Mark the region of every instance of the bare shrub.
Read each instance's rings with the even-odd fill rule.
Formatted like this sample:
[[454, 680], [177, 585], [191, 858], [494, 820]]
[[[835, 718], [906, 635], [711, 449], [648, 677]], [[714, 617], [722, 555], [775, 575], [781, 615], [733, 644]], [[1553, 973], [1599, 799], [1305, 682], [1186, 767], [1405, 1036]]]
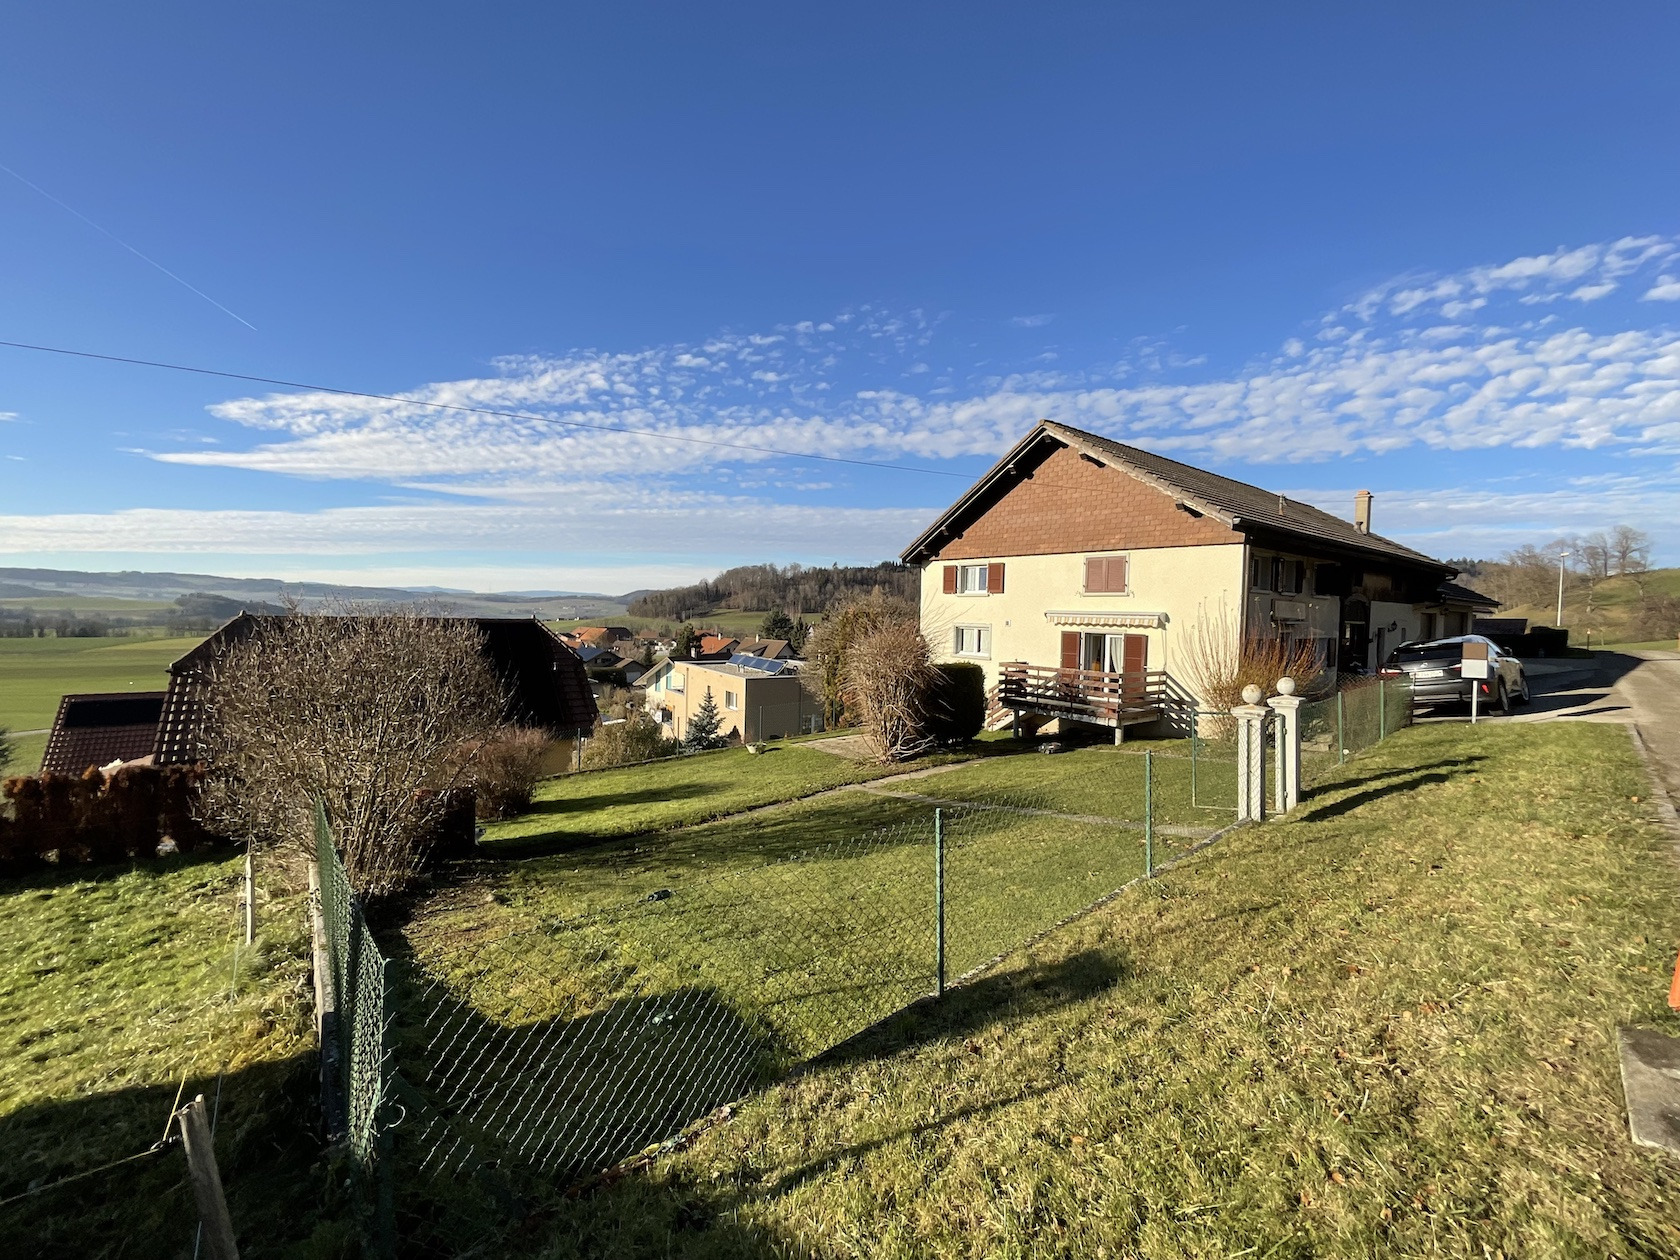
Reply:
[[501, 729], [490, 739], [470, 748], [469, 767], [466, 777], [476, 796], [476, 816], [482, 820], [506, 818], [530, 808], [536, 786], [543, 776], [544, 759], [553, 741], [545, 731], [509, 726]]
[[594, 769], [633, 764], [675, 755], [681, 746], [676, 741], [667, 737], [663, 726], [645, 714], [635, 714], [626, 721], [602, 726], [585, 746], [581, 758], [583, 769]]
[[854, 644], [889, 622], [916, 622], [916, 609], [905, 601], [876, 592], [866, 597], [847, 600], [830, 609], [823, 620], [811, 633], [808, 645], [808, 657], [812, 666], [806, 677], [820, 704], [825, 725], [831, 729], [860, 723], [860, 715], [850, 707], [847, 697], [848, 658]]
[[1181, 646], [1187, 677], [1203, 707], [1225, 713], [1242, 702], [1242, 692], [1250, 683], [1271, 695], [1279, 678], [1287, 676], [1295, 680], [1300, 695], [1312, 692], [1324, 679], [1326, 668], [1309, 641], [1244, 637], [1228, 607], [1222, 603], [1216, 615], [1202, 608], [1198, 622], [1191, 628]]
[[214, 661], [204, 699], [213, 771], [203, 804], [206, 817], [228, 834], [261, 843], [311, 847], [313, 802], [321, 800], [354, 886], [370, 897], [396, 892], [412, 877], [477, 758], [469, 751], [489, 739], [500, 723], [504, 700], [476, 626], [467, 621], [407, 615], [303, 615], [295, 613], [260, 622], [256, 631]]
[[847, 714], [853, 714], [881, 761], [901, 761], [922, 754], [937, 742], [930, 732], [929, 701], [939, 681], [931, 662], [928, 645], [914, 620], [902, 617], [885, 621], [851, 643], [846, 656], [844, 697]]

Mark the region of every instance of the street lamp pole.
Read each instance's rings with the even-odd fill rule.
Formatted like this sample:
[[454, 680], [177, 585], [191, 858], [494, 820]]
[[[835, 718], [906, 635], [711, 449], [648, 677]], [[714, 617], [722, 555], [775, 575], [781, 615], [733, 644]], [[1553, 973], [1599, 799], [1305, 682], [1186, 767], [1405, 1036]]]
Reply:
[[1570, 553], [1562, 550], [1559, 554], [1559, 570], [1557, 604], [1555, 623], [1556, 627], [1561, 627], [1561, 619], [1563, 608], [1564, 589], [1565, 563]]

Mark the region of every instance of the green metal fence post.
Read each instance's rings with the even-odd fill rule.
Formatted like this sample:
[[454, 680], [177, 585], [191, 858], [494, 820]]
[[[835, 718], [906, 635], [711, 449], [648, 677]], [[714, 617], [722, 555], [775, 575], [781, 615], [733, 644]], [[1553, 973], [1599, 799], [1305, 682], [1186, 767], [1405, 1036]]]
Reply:
[[936, 874], [935, 887], [936, 931], [935, 965], [936, 977], [935, 996], [942, 996], [945, 988], [946, 974], [945, 951], [945, 857], [942, 809], [936, 807], [934, 819]]
[[1197, 712], [1193, 707], [1190, 713], [1191, 772], [1192, 808], [1199, 807], [1197, 769]]
[[1386, 699], [1385, 680], [1379, 678], [1379, 743], [1386, 738]]
[[1152, 855], [1154, 825], [1152, 795], [1152, 751], [1146, 750], [1144, 754], [1143, 772], [1144, 776], [1145, 848], [1145, 878], [1152, 877], [1153, 860]]
[[1336, 698], [1337, 706], [1337, 745], [1338, 765], [1345, 763], [1344, 701], [1344, 693], [1338, 690]]

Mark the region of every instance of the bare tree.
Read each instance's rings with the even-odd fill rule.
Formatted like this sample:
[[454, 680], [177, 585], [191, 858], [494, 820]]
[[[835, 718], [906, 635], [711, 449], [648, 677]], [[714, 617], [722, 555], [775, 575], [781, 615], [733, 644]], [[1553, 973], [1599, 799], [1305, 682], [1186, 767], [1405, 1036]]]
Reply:
[[1591, 581], [1601, 581], [1608, 577], [1612, 568], [1612, 546], [1610, 536], [1601, 530], [1592, 532], [1578, 542], [1580, 566]]
[[1612, 571], [1618, 574], [1631, 574], [1643, 572], [1648, 568], [1652, 541], [1649, 533], [1626, 524], [1615, 526], [1609, 538], [1607, 547]]
[[397, 890], [415, 873], [448, 803], [447, 790], [467, 780], [475, 761], [474, 749], [493, 736], [501, 717], [503, 697], [476, 626], [468, 621], [405, 615], [305, 615], [294, 613], [262, 622], [249, 638], [230, 647], [214, 665], [206, 697], [207, 732], [213, 770], [204, 809], [219, 828], [262, 844], [311, 845], [313, 803], [322, 802], [354, 885], [373, 897]]

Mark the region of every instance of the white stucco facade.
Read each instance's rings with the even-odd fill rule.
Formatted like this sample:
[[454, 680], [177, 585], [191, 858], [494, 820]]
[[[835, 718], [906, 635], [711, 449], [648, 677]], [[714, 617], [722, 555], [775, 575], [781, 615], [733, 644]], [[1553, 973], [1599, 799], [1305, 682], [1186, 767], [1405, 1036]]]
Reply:
[[[921, 626], [938, 662], [969, 660], [984, 668], [988, 687], [996, 685], [1000, 663], [1018, 661], [1047, 666], [1060, 665], [1063, 632], [1145, 636], [1148, 642], [1147, 669], [1163, 669], [1184, 682], [1186, 637], [1199, 622], [1240, 634], [1244, 612], [1247, 547], [1240, 542], [1232, 544], [966, 559], [956, 562], [934, 560], [921, 566]], [[1003, 592], [947, 594], [944, 589], [944, 569], [953, 562], [962, 566], [1003, 565]], [[1128, 560], [1126, 592], [1089, 592], [1084, 588], [1087, 557], [1124, 556]]]

